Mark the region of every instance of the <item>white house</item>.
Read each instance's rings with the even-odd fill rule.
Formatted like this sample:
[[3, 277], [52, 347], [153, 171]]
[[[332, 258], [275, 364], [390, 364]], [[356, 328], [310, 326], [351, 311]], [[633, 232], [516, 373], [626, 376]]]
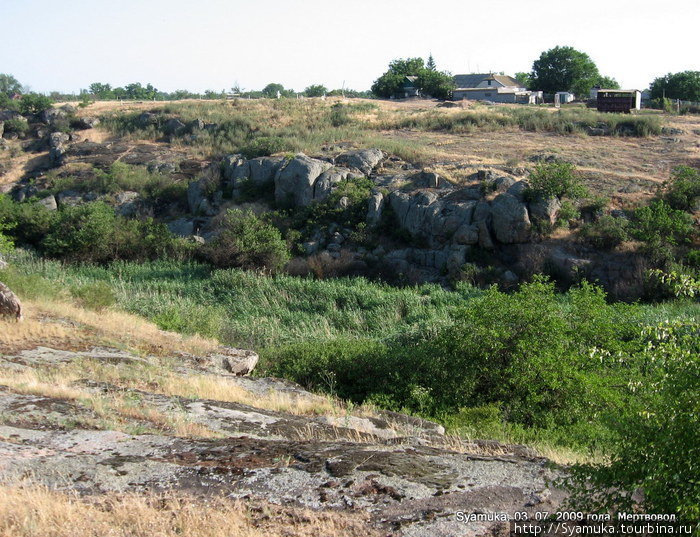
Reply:
[[453, 92], [453, 100], [482, 100], [503, 103], [513, 103], [534, 104], [542, 100], [542, 92], [533, 92], [523, 88], [519, 82], [510, 76], [488, 73], [484, 74], [467, 74], [454, 76], [455, 88]]

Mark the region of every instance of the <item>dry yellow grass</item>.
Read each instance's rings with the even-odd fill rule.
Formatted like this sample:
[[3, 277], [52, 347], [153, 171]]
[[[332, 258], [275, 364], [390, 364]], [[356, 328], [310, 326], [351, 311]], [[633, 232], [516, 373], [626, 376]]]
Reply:
[[243, 537], [254, 537], [379, 536], [380, 532], [369, 527], [367, 513], [316, 512], [306, 509], [283, 508], [264, 504], [254, 505], [231, 501], [220, 497], [199, 498], [173, 494], [157, 495], [153, 494], [105, 495], [98, 498], [81, 498], [74, 494], [61, 493], [37, 486], [5, 486], [0, 489], [0, 537]]
[[140, 351], [158, 354], [185, 352], [196, 354], [206, 354], [215, 350], [220, 345], [216, 341], [198, 336], [182, 336], [178, 334], [161, 330], [154, 324], [139, 317], [122, 312], [107, 310], [97, 312], [80, 308], [66, 302], [43, 300], [23, 301], [25, 313], [25, 322], [17, 323], [0, 320], [0, 352], [8, 352], [44, 344], [54, 347], [67, 348], [83, 348], [87, 345], [108, 345], [132, 348]]

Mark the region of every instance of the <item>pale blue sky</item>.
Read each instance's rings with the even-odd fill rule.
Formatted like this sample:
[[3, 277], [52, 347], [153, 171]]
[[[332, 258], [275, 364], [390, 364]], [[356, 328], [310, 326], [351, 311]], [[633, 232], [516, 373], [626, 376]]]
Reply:
[[0, 50], [0, 72], [12, 74], [35, 91], [77, 91], [96, 81], [122, 85], [135, 81], [150, 82], [161, 90], [190, 89], [195, 91], [229, 89], [237, 80], [244, 89], [260, 89], [271, 81], [299, 90], [313, 83], [366, 90], [393, 58], [434, 55], [439, 68], [457, 73], [500, 71], [510, 74], [528, 70], [542, 51], [557, 45], [571, 45], [591, 55], [603, 74], [615, 77], [623, 87], [644, 89], [654, 77], [681, 70], [700, 70], [700, 0], [661, 2], [657, 0], [553, 0], [491, 0], [486, 2], [411, 0], [366, 1], [197, 0], [0, 0], [0, 26], [3, 35]]

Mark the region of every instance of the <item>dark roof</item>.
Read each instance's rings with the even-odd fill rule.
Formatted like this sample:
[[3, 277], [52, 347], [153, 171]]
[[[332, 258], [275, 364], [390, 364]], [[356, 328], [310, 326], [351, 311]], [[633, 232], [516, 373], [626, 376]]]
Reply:
[[491, 73], [484, 73], [480, 74], [474, 74], [454, 75], [454, 81], [457, 88], [474, 88], [479, 85], [482, 81], [490, 79], [498, 82], [508, 87], [521, 87], [521, 84], [511, 77], [504, 75], [498, 75]]

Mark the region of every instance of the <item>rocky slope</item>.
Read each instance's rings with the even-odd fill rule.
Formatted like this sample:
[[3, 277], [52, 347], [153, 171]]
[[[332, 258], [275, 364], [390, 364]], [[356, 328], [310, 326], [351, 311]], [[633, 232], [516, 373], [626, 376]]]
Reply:
[[[351, 410], [283, 380], [242, 376], [255, 363], [255, 353], [215, 347], [203, 356], [164, 349], [157, 355], [100, 347], [73, 350], [38, 346], [30, 337], [20, 345], [1, 346], [0, 363], [0, 480], [5, 487], [21, 482], [24, 486], [45, 485], [60, 491], [74, 491], [89, 497], [115, 493], [183, 492], [196, 499], [214, 494], [251, 503], [264, 502], [291, 508], [308, 508], [320, 512], [368, 513], [370, 526], [385, 535], [426, 536], [507, 534], [507, 525], [495, 522], [462, 522], [455, 513], [511, 513], [516, 511], [555, 510], [565, 494], [549, 485], [562, 472], [526, 447], [501, 445], [494, 442], [460, 440], [446, 436], [441, 426], [418, 418], [368, 409]], [[27, 322], [41, 328], [75, 321], [31, 312]], [[0, 321], [0, 326], [9, 339], [22, 328]]]

